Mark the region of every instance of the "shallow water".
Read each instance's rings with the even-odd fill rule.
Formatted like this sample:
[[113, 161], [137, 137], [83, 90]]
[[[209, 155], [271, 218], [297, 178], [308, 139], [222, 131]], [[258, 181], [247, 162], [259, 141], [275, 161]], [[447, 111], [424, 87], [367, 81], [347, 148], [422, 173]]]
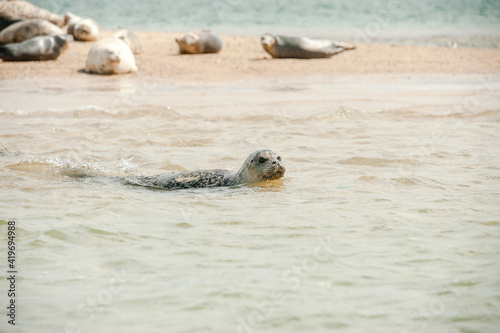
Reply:
[[[18, 321], [17, 332], [332, 332], [495, 332], [500, 325], [500, 247], [500, 82], [497, 77], [485, 76], [419, 78], [375, 76], [365, 77], [310, 78], [213, 84], [149, 82], [139, 84], [123, 79], [90, 85], [80, 82], [1, 81], [0, 86], [0, 185], [1, 219], [18, 221]], [[281, 154], [288, 171], [283, 179], [251, 186], [177, 191], [164, 191], [128, 186], [112, 181], [110, 177], [194, 169], [219, 168], [237, 169], [249, 153], [260, 148], [269, 148]], [[0, 222], [1, 235], [6, 235], [7, 222]], [[0, 327], [7, 327], [4, 314]]]

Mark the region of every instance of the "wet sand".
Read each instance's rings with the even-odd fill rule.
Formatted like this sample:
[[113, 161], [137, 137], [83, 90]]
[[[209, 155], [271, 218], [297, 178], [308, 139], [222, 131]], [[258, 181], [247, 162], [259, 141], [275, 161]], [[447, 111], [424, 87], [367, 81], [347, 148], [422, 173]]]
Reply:
[[[144, 52], [135, 56], [139, 72], [123, 75], [131, 79], [137, 78], [170, 81], [216, 82], [276, 77], [317, 75], [378, 74], [481, 74], [500, 72], [500, 49], [482, 49], [384, 45], [358, 45], [356, 50], [344, 52], [329, 59], [300, 60], [292, 59], [273, 59], [261, 48], [259, 37], [226, 36], [222, 35], [223, 48], [220, 54], [194, 55], [180, 55], [174, 39], [183, 33], [147, 32], [137, 32]], [[87, 55], [92, 43], [73, 42], [65, 52], [55, 61], [36, 62], [1, 62], [0, 67], [0, 79], [49, 78], [89, 78], [94, 76], [96, 80], [105, 81], [110, 77], [90, 75], [83, 72]], [[101, 34], [105, 37], [115, 32], [106, 31]]]

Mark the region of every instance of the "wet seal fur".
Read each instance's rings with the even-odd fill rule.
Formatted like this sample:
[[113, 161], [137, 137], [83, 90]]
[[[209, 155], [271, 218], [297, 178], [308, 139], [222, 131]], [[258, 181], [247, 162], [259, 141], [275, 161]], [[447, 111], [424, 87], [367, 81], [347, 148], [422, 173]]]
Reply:
[[0, 44], [15, 43], [22, 42], [26, 40], [30, 39], [34, 37], [48, 35], [60, 35], [64, 34], [63, 30], [57, 26], [53, 24], [48, 21], [41, 19], [30, 19], [28, 20], [22, 20], [12, 24], [7, 27], [0, 32]]
[[177, 38], [175, 39], [178, 45], [180, 54], [194, 54], [213, 53], [219, 53], [222, 47], [222, 43], [218, 36], [212, 34], [210, 30], [204, 30], [199, 33], [191, 33], [186, 35], [181, 38]]
[[230, 186], [252, 183], [256, 183], [271, 180], [279, 179], [283, 177], [286, 169], [282, 163], [281, 156], [269, 150], [259, 150], [249, 155], [239, 170], [235, 171], [217, 169], [167, 173], [150, 176], [133, 176], [125, 178], [126, 184], [143, 186], [171, 190], [200, 188]]
[[261, 43], [265, 51], [270, 54], [274, 58], [293, 58], [302, 59], [327, 58], [344, 51], [354, 49], [354, 45], [327, 40], [304, 38], [306, 37], [293, 37], [270, 34], [264, 34], [261, 38]]
[[0, 58], [4, 61], [38, 61], [53, 60], [57, 59], [62, 52], [68, 48], [68, 42], [72, 40], [72, 36], [68, 35], [42, 36], [35, 37], [20, 43], [13, 43], [0, 46]]

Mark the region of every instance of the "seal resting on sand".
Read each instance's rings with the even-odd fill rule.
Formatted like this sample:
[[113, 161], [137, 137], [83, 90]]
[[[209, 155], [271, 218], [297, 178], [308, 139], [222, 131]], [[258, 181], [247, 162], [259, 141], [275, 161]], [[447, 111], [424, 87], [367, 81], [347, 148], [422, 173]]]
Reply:
[[175, 39], [177, 43], [181, 54], [194, 54], [213, 53], [219, 53], [222, 47], [222, 43], [220, 39], [215, 35], [210, 32], [210, 30], [204, 30], [199, 33], [191, 33], [186, 35], [181, 38], [177, 38]]
[[271, 180], [279, 179], [283, 177], [286, 170], [279, 155], [270, 150], [259, 150], [249, 155], [239, 170], [235, 171], [217, 169], [167, 173], [150, 176], [131, 176], [124, 179], [127, 184], [158, 188], [170, 190], [212, 187], [231, 186], [252, 183], [256, 183]]
[[134, 54], [140, 54], [142, 51], [142, 47], [139, 41], [139, 38], [132, 32], [128, 30], [124, 29], [122, 29], [115, 33], [112, 37], [122, 39], [129, 47], [133, 53]]
[[270, 54], [274, 58], [294, 58], [301, 59], [324, 58], [328, 58], [343, 51], [352, 49], [356, 46], [343, 43], [327, 40], [313, 39], [302, 37], [292, 37], [269, 34], [264, 34], [261, 38], [261, 43], [265, 51]]
[[18, 43], [30, 39], [34, 37], [48, 35], [63, 35], [64, 33], [62, 29], [55, 25], [45, 20], [41, 19], [30, 19], [28, 20], [22, 20], [12, 24], [7, 27], [0, 32], [0, 44], [14, 43]]
[[62, 52], [68, 48], [68, 41], [72, 40], [71, 35], [64, 35], [60, 36], [56, 35], [57, 36], [41, 36], [35, 37], [20, 43], [13, 43], [0, 46], [0, 58], [4, 61], [36, 61], [53, 60], [57, 59]]
[[116, 74], [124, 74], [137, 71], [134, 55], [129, 47], [123, 39], [115, 37], [109, 37], [95, 42], [88, 54], [87, 58], [85, 71], [88, 73], [107, 75]]
[[99, 25], [93, 19], [87, 18], [82, 18], [75, 15], [71, 13], [67, 13], [65, 17], [66, 21], [68, 22], [67, 33], [73, 35], [74, 39], [78, 41], [93, 41], [99, 39]]
[[38, 7], [28, 2], [24, 1], [0, 1], [0, 26], [3, 21], [17, 20], [32, 19], [43, 19], [48, 21], [62, 28], [66, 23], [65, 19], [61, 16], [50, 12], [44, 9]]

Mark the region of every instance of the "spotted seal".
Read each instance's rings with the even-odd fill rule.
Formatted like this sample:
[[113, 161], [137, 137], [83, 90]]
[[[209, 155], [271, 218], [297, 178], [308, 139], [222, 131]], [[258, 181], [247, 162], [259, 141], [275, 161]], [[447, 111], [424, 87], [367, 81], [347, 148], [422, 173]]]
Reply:
[[99, 39], [99, 26], [96, 21], [90, 18], [82, 18], [75, 15], [71, 13], [67, 13], [65, 17], [68, 24], [67, 33], [73, 35], [74, 39], [78, 41], [93, 41]]
[[261, 38], [261, 43], [265, 51], [270, 54], [274, 58], [294, 58], [301, 59], [324, 58], [328, 58], [343, 51], [352, 49], [356, 46], [344, 43], [327, 40], [313, 39], [302, 37], [293, 37], [270, 34], [264, 34]]
[[219, 53], [222, 47], [222, 43], [218, 36], [214, 35], [210, 30], [204, 30], [199, 33], [190, 33], [186, 35], [181, 38], [176, 38], [175, 41], [177, 42], [180, 54], [194, 54], [213, 53]]
[[43, 19], [48, 21], [62, 28], [66, 23], [65, 19], [61, 16], [50, 12], [44, 9], [38, 7], [28, 2], [24, 1], [0, 1], [0, 24], [1, 26], [3, 21], [19, 20], [32, 19]]
[[53, 60], [57, 59], [62, 52], [68, 48], [68, 42], [72, 40], [71, 35], [57, 35], [55, 36], [38, 36], [20, 43], [13, 43], [0, 46], [0, 58], [4, 61], [36, 61]]
[[255, 183], [282, 178], [286, 170], [279, 155], [270, 150], [259, 150], [249, 155], [239, 170], [235, 171], [217, 169], [167, 173], [150, 176], [133, 176], [125, 178], [125, 183], [135, 185], [172, 190], [198, 188], [216, 187], [240, 185], [241, 184]]
[[30, 39], [34, 37], [46, 35], [60, 35], [64, 34], [63, 30], [57, 26], [45, 20], [41, 19], [30, 19], [28, 20], [22, 20], [10, 25], [4, 29], [0, 33], [0, 44], [14, 43], [18, 43]]

